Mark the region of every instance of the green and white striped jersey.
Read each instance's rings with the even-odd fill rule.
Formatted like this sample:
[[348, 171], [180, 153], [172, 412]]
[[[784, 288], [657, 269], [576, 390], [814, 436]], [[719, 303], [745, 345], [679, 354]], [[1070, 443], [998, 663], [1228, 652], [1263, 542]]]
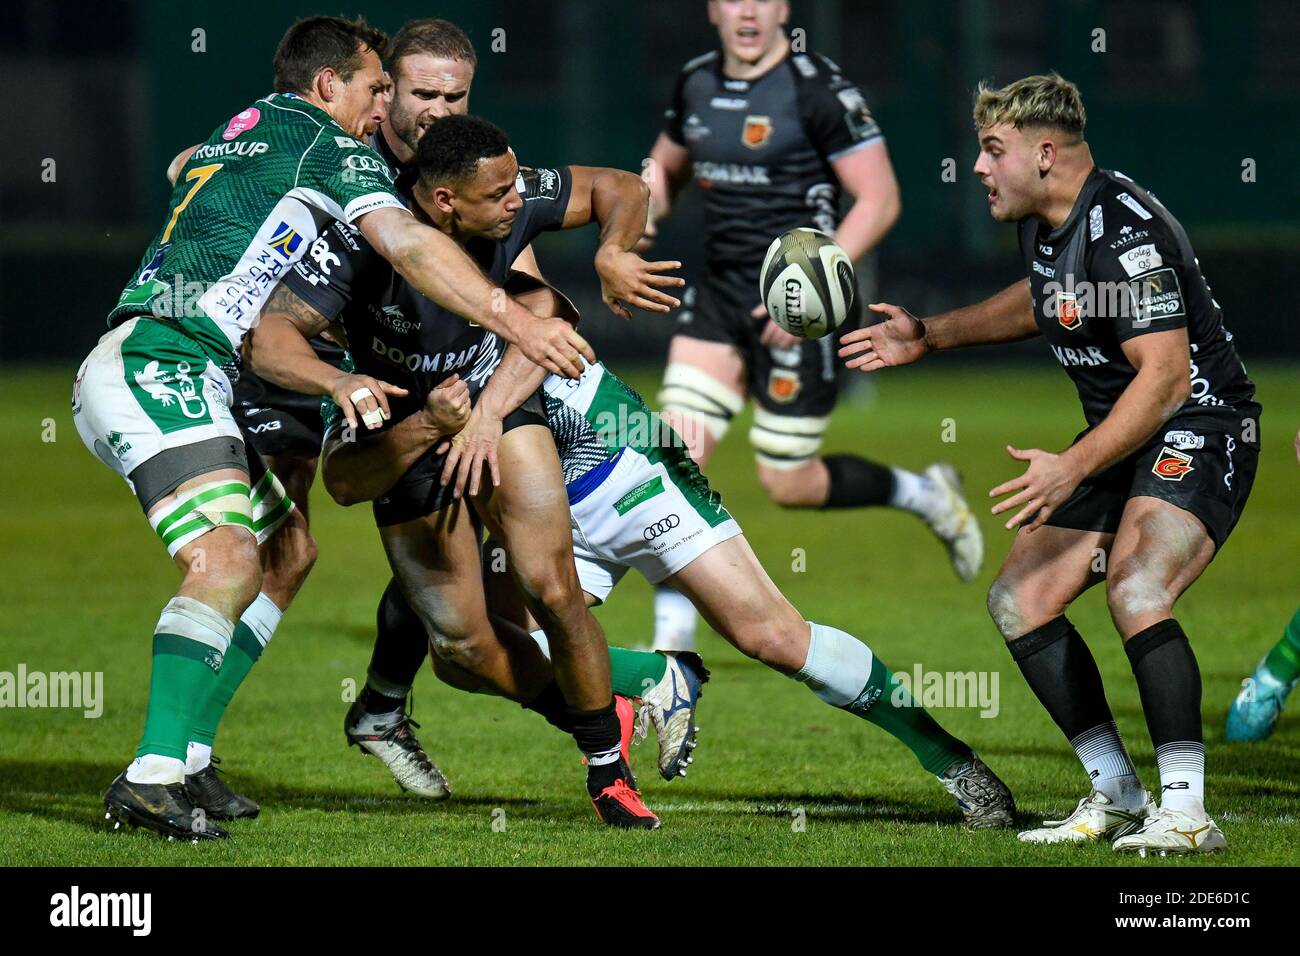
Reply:
[[171, 196], [166, 223], [143, 256], [139, 270], [108, 317], [110, 328], [135, 315], [150, 315], [183, 329], [218, 366], [235, 366], [242, 339], [284, 273], [306, 253], [324, 226], [337, 219], [351, 224], [363, 214], [387, 206], [405, 208], [395, 191], [390, 166], [368, 145], [346, 133], [327, 113], [293, 94], [276, 93], [259, 100], [213, 132], [183, 166]]

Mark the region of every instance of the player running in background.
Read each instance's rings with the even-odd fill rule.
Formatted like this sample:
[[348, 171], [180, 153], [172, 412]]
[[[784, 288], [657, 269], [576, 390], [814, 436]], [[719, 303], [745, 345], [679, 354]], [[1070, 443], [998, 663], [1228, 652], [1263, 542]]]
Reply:
[[[237, 625], [256, 600], [263, 584], [256, 539], [286, 512], [274, 480], [257, 482], [230, 408], [242, 340], [274, 287], [326, 224], [338, 218], [353, 224], [418, 288], [517, 343], [561, 373], [577, 372], [574, 360], [590, 348], [562, 321], [547, 322], [498, 295], [456, 243], [412, 218], [396, 196], [382, 160], [361, 141], [384, 117], [383, 33], [358, 22], [316, 16], [290, 27], [275, 53], [276, 91], [220, 125], [183, 165], [166, 221], [109, 317], [110, 330], [79, 368], [73, 395], [73, 418], [84, 444], [129, 484], [183, 578], [161, 615], [155, 630], [148, 713], [137, 756], [104, 795], [109, 815], [175, 838], [210, 839], [227, 835], [197, 814], [183, 783], [190, 743], [209, 700], [225, 693], [220, 674]], [[364, 377], [336, 374], [330, 388], [346, 413], [376, 419], [387, 406]], [[266, 621], [248, 620], [255, 639]]]
[[[992, 508], [994, 514], [1013, 512], [1005, 527], [1020, 529], [988, 597], [989, 611], [1031, 689], [1074, 747], [1090, 779], [1090, 792], [1067, 818], [1019, 835], [1027, 843], [1059, 843], [1109, 839], [1118, 851], [1189, 853], [1223, 849], [1227, 841], [1205, 811], [1200, 672], [1188, 639], [1172, 612], [1175, 603], [1222, 547], [1245, 506], [1258, 466], [1260, 407], [1181, 225], [1164, 206], [1131, 179], [1096, 167], [1084, 137], [1085, 111], [1077, 88], [1055, 74], [1027, 77], [997, 91], [981, 86], [973, 112], [981, 150], [974, 168], [987, 189], [992, 217], [1017, 224], [1027, 278], [982, 303], [920, 321], [899, 306], [873, 305], [888, 321], [847, 334], [839, 354], [863, 372], [915, 362], [931, 351], [1043, 337], [1075, 385], [1088, 426], [1063, 453], [1006, 447], [1012, 458], [1029, 463], [1024, 474], [993, 489], [991, 496], [1012, 495]], [[1064, 612], [1079, 594], [1105, 578], [1109, 611], [1131, 663], [1158, 763], [1161, 791], [1159, 807], [1143, 787], [1119, 736], [1092, 654]]]
[[[443, 466], [436, 442], [426, 452], [394, 460], [373, 509], [385, 550], [403, 593], [424, 623], [437, 651], [503, 695], [526, 704], [572, 734], [588, 761], [588, 790], [603, 822], [619, 826], [654, 827], [659, 822], [642, 804], [620, 749], [620, 720], [610, 693], [609, 660], [602, 630], [583, 602], [574, 569], [562, 478], [540, 396], [515, 411], [502, 444], [501, 483], [476, 504], [476, 512], [511, 555], [517, 580], [556, 651], [554, 670], [524, 633], [515, 642], [499, 641], [486, 617], [477, 536], [467, 505], [455, 501], [439, 481]], [[602, 233], [595, 264], [607, 300], [665, 312], [677, 301], [657, 288], [679, 285], [682, 280], [661, 274], [679, 263], [646, 263], [630, 250], [643, 232], [647, 198], [644, 184], [633, 174], [590, 166], [520, 171], [504, 133], [481, 119], [456, 116], [433, 125], [419, 141], [419, 177], [410, 196], [419, 215], [463, 247], [500, 287], [519, 253], [540, 232], [598, 222]], [[406, 284], [350, 230], [341, 224], [326, 232], [320, 256], [301, 262], [268, 307], [252, 340], [250, 360], [267, 377], [295, 390], [327, 395], [330, 372], [312, 353], [305, 339], [340, 317], [358, 367], [398, 383], [394, 422], [372, 441], [389, 448], [407, 431], [427, 428], [419, 409], [436, 387], [462, 375], [472, 397], [495, 372], [505, 346], [496, 336], [438, 307]], [[343, 454], [360, 443], [340, 440]]]
[[[1234, 742], [1252, 742], [1266, 740], [1275, 729], [1286, 701], [1300, 680], [1300, 610], [1297, 610], [1285, 630], [1282, 638], [1268, 651], [1251, 676], [1245, 679], [1241, 690], [1235, 698], [1228, 712], [1224, 739]], [[1296, 458], [1300, 461], [1300, 433], [1296, 433]]]
[[[797, 339], [771, 321], [759, 301], [759, 273], [768, 243], [791, 227], [812, 226], [832, 235], [854, 262], [879, 245], [900, 214], [899, 190], [883, 137], [858, 88], [823, 56], [794, 52], [783, 28], [790, 14], [787, 0], [708, 0], [708, 14], [719, 35], [721, 49], [689, 61], [680, 73], [664, 127], [651, 151], [648, 171], [654, 220], [669, 215], [678, 194], [693, 177], [703, 191], [706, 221], [706, 273], [671, 341], [659, 404], [664, 418], [688, 441], [694, 460], [703, 467], [748, 397], [757, 404], [750, 436], [760, 483], [774, 502], [792, 508], [849, 508], [886, 505], [918, 514], [947, 546], [956, 574], [966, 582], [981, 568], [983, 548], [979, 526], [963, 500], [958, 473], [948, 464], [933, 464], [920, 475], [845, 453], [821, 455], [823, 436], [840, 390], [834, 354], [837, 336], [859, 324], [861, 298], [837, 334], [818, 340]], [[656, 594], [655, 647], [693, 647], [696, 615], [687, 598], [663, 587]], [[854, 201], [844, 218], [838, 212], [842, 192]]]

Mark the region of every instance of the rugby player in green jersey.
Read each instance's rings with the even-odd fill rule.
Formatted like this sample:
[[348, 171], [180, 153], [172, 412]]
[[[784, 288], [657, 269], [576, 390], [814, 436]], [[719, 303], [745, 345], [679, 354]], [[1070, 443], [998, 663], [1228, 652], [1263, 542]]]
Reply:
[[[79, 369], [73, 393], [73, 417], [85, 445], [128, 482], [183, 577], [155, 626], [149, 704], [137, 757], [110, 787], [104, 799], [110, 817], [172, 837], [197, 840], [226, 836], [193, 806], [182, 782], [190, 737], [209, 699], [219, 694], [224, 661], [242, 617], [254, 603], [263, 583], [256, 543], [271, 534], [292, 507], [272, 477], [251, 466], [229, 408], [242, 340], [280, 279], [332, 220], [349, 222], [416, 288], [445, 307], [498, 334], [553, 371], [574, 377], [592, 350], [564, 321], [541, 319], [495, 290], [455, 242], [412, 217], [395, 194], [387, 163], [362, 141], [385, 117], [384, 34], [359, 21], [314, 16], [292, 25], [275, 51], [275, 91], [220, 125], [181, 167], [164, 224], [108, 318], [110, 329]], [[338, 374], [330, 390], [351, 424], [381, 425], [391, 390], [364, 376]], [[605, 648], [583, 648], [595, 687], [608, 686]]]

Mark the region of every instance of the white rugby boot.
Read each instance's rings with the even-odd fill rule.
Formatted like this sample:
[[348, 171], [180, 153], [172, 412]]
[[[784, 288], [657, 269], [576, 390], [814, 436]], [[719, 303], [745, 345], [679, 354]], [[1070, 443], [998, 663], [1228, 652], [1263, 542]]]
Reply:
[[1074, 812], [1062, 820], [1045, 820], [1042, 827], [1021, 832], [1017, 838], [1022, 842], [1040, 844], [1080, 843], [1105, 841], [1112, 842], [1137, 830], [1156, 809], [1149, 792], [1142, 791], [1143, 805], [1136, 809], [1127, 809], [1115, 806], [1112, 800], [1100, 791], [1094, 790], [1086, 797], [1080, 800]]
[[954, 571], [962, 581], [969, 582], [977, 576], [982, 568], [984, 553], [983, 537], [977, 520], [966, 502], [960, 477], [952, 464], [936, 463], [927, 467], [922, 474], [934, 483], [945, 500], [944, 508], [937, 516], [926, 520], [933, 533], [946, 545]]

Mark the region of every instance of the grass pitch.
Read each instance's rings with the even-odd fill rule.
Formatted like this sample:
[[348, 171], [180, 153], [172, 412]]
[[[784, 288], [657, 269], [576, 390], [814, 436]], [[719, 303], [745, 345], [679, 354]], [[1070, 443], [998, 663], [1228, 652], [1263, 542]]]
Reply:
[[[1119, 856], [1106, 847], [1026, 847], [1010, 832], [966, 833], [950, 799], [904, 747], [865, 722], [825, 707], [800, 686], [752, 663], [707, 631], [700, 646], [714, 677], [701, 704], [699, 757], [688, 778], [667, 785], [656, 776], [650, 742], [633, 755], [648, 802], [666, 822], [659, 833], [608, 833], [595, 822], [573, 744], [535, 716], [499, 699], [458, 693], [423, 671], [414, 691], [421, 739], [453, 784], [454, 798], [436, 805], [399, 793], [379, 762], [344, 747], [345, 690], [364, 681], [377, 599], [389, 574], [367, 508], [340, 509], [318, 492], [312, 518], [322, 554], [317, 567], [223, 723], [216, 745], [233, 786], [262, 802], [261, 818], [233, 825], [234, 840], [198, 847], [105, 830], [101, 794], [133, 753], [144, 716], [151, 630], [177, 576], [125, 487], [82, 448], [68, 413], [72, 371], [7, 371], [0, 376], [0, 441], [5, 461], [0, 672], [102, 671], [105, 704], [98, 719], [67, 708], [0, 711], [0, 860], [8, 864], [93, 865], [444, 864], [1141, 865], [1289, 864], [1298, 838], [1300, 721], [1287, 714], [1273, 741], [1253, 746], [1223, 744], [1222, 719], [1240, 680], [1277, 637], [1300, 599], [1296, 570], [1300, 476], [1292, 449], [1300, 400], [1296, 367], [1252, 368], [1264, 407], [1264, 455], [1252, 499], [1232, 540], [1178, 609], [1204, 672], [1210, 810], [1227, 834], [1231, 851], [1215, 859], [1144, 861]], [[988, 561], [977, 584], [958, 584], [940, 547], [916, 518], [891, 512], [784, 513], [767, 501], [757, 485], [741, 420], [710, 467], [711, 477], [776, 581], [805, 614], [864, 638], [894, 670], [983, 671], [998, 675], [998, 714], [984, 719], [972, 707], [934, 710], [942, 724], [969, 741], [1014, 789], [1025, 825], [1070, 811], [1087, 786], [1071, 750], [1026, 688], [984, 611], [984, 592], [1011, 540], [984, 508], [986, 489], [1021, 471], [1002, 446], [1061, 448], [1082, 421], [1072, 388], [1054, 368], [964, 368], [933, 359], [926, 367], [877, 377], [878, 396], [858, 391], [838, 409], [826, 445], [915, 468], [945, 458], [962, 469], [987, 535]], [[1158, 779], [1133, 680], [1099, 588], [1070, 612], [1097, 657], [1117, 720], [1148, 787]], [[631, 574], [598, 613], [613, 644], [643, 644], [652, 632], [652, 591]], [[652, 395], [656, 374], [628, 376]]]

